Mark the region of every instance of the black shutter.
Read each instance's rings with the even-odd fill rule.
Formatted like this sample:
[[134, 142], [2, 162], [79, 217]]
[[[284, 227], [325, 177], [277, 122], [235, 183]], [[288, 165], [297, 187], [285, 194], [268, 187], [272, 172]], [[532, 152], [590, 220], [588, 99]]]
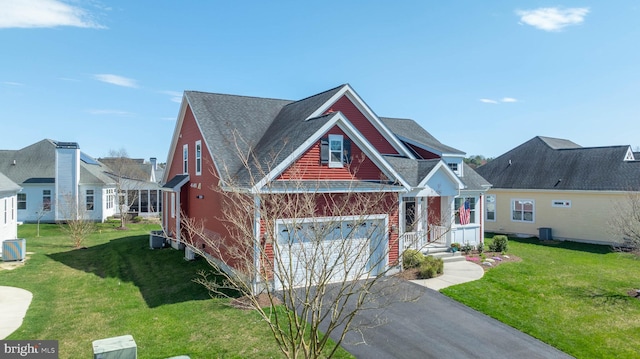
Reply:
[[350, 164], [352, 159], [351, 152], [351, 142], [349, 139], [345, 138], [343, 141], [343, 160], [344, 164]]
[[322, 138], [320, 141], [320, 149], [321, 151], [320, 156], [320, 160], [321, 164], [328, 164], [329, 162], [329, 155], [330, 157], [329, 148], [329, 142], [328, 138]]

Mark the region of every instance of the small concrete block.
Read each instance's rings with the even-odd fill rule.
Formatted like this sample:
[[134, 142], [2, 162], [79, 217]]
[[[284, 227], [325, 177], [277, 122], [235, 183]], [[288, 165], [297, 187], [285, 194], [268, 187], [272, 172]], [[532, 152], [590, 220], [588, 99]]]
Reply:
[[92, 342], [93, 345], [94, 359], [137, 359], [137, 346], [131, 334], [122, 336], [96, 340]]

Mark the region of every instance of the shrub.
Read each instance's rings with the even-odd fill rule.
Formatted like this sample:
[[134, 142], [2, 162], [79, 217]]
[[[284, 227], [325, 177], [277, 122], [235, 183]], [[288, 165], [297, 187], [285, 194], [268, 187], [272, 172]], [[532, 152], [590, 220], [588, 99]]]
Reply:
[[504, 235], [495, 235], [492, 242], [489, 247], [490, 251], [495, 252], [506, 252], [508, 248], [508, 237]]
[[473, 248], [470, 244], [469, 242], [465, 242], [465, 243], [461, 248], [461, 249], [465, 254], [466, 255], [470, 254]]
[[480, 252], [480, 254], [484, 252], [484, 244], [485, 243], [481, 242], [477, 244], [476, 248], [478, 252], [479, 254]]
[[423, 262], [419, 265], [418, 278], [421, 279], [425, 279], [432, 278], [439, 274], [443, 274], [444, 264], [442, 258], [436, 258], [432, 256], [425, 256]]
[[142, 222], [143, 218], [140, 216], [137, 216], [133, 217], [132, 221], [135, 223], [139, 223]]
[[421, 263], [425, 261], [425, 256], [421, 252], [417, 250], [407, 249], [403, 254], [403, 268], [406, 269], [416, 268], [419, 267]]

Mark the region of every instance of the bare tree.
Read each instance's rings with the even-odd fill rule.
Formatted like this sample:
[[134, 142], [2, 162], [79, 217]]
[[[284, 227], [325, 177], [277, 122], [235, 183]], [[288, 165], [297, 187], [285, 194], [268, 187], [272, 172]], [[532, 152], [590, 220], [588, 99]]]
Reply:
[[[345, 182], [339, 191], [330, 191], [331, 182], [301, 180], [301, 173], [289, 173], [287, 178], [268, 183], [258, 191], [248, 191], [271, 169], [249, 154], [242, 157], [245, 169], [251, 176], [249, 182], [230, 183], [228, 179], [221, 187], [215, 186], [210, 187], [220, 198], [221, 214], [214, 219], [224, 224], [224, 231], [214, 232], [204, 219], [190, 218], [183, 214], [181, 226], [189, 248], [204, 257], [224, 280], [212, 278], [205, 273], [197, 280], [217, 296], [234, 297], [231, 293], [240, 293], [241, 299], [233, 302], [257, 311], [269, 327], [277, 344], [284, 355], [289, 358], [332, 356], [348, 332], [363, 329], [353, 320], [359, 312], [388, 304], [376, 285], [384, 281], [389, 271], [399, 269], [402, 252], [398, 243], [398, 227], [388, 225], [389, 217], [398, 216], [398, 192], [386, 179], [380, 179], [378, 191], [365, 190], [356, 178]], [[357, 173], [357, 166], [363, 162], [355, 160], [349, 166], [352, 173]], [[338, 344], [330, 349], [327, 344], [331, 335]], [[285, 310], [276, 309], [278, 304], [284, 306]]]
[[623, 240], [620, 247], [627, 250], [640, 251], [640, 192], [636, 191], [629, 191], [623, 199], [615, 204], [613, 212], [608, 222], [611, 234]]
[[127, 151], [123, 149], [109, 151], [109, 157], [100, 159], [100, 161], [108, 166], [111, 171], [110, 173], [112, 178], [115, 182], [116, 188], [118, 211], [120, 215], [120, 229], [126, 229], [127, 217], [130, 210], [138, 202], [139, 196], [139, 191], [142, 187], [142, 183], [148, 180], [145, 172], [140, 168], [140, 164], [136, 160], [129, 158]]
[[85, 203], [76, 200], [69, 195], [62, 198], [63, 203], [56, 204], [61, 208], [64, 219], [57, 222], [60, 227], [71, 239], [75, 248], [77, 249], [82, 248], [85, 239], [95, 231], [95, 222], [90, 216]]

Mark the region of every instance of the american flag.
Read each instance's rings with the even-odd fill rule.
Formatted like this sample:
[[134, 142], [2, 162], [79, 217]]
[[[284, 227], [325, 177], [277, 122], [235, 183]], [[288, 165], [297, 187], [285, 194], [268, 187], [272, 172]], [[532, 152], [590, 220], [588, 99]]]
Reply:
[[459, 212], [460, 223], [461, 225], [465, 225], [470, 223], [470, 204], [468, 199], [466, 200], [465, 200], [463, 204], [460, 205]]

